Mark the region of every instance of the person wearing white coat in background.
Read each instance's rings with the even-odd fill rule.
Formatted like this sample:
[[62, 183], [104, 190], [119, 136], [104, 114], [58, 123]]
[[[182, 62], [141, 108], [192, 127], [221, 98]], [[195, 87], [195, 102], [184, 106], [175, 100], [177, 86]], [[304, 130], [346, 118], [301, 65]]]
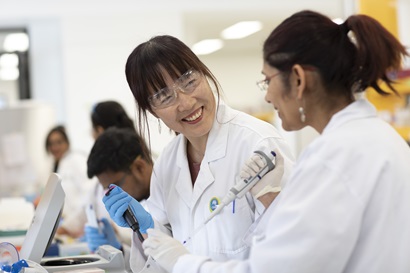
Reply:
[[[243, 261], [234, 260], [219, 262], [208, 257], [190, 254], [180, 242], [156, 230], [148, 230], [148, 239], [144, 241], [145, 254], [150, 255], [169, 272], [221, 273], [225, 272], [250, 273], [276, 272], [281, 273], [410, 273], [410, 178], [410, 147], [390, 125], [378, 118], [376, 110], [365, 98], [355, 98], [355, 94], [361, 94], [369, 85], [382, 95], [387, 89], [395, 92], [389, 72], [398, 70], [403, 56], [407, 55], [405, 47], [374, 19], [364, 15], [352, 15], [343, 24], [338, 25], [324, 15], [310, 11], [301, 11], [289, 17], [274, 30], [264, 43], [263, 52], [264, 61], [262, 73], [266, 78], [258, 84], [266, 93], [265, 100], [273, 105], [278, 112], [285, 130], [292, 131], [311, 126], [321, 134], [302, 152], [284, 189], [263, 215], [261, 228], [253, 238], [253, 244], [249, 258]], [[386, 83], [386, 90], [381, 89], [380, 81]]]
[[[84, 201], [83, 204], [78, 204], [78, 206], [82, 206], [82, 209], [78, 210], [77, 213], [71, 213], [66, 217], [64, 221], [57, 230], [57, 234], [62, 235], [67, 235], [73, 238], [78, 238], [82, 236], [87, 236], [84, 233], [84, 228], [87, 222], [86, 211], [85, 207], [92, 205], [98, 218], [109, 217], [104, 205], [101, 199], [104, 195], [106, 190], [102, 187], [97, 178], [92, 179], [93, 184], [88, 192]], [[128, 128], [135, 131], [135, 127], [132, 119], [128, 115], [124, 107], [116, 101], [110, 100], [100, 101], [93, 106], [90, 114], [90, 118], [92, 126], [92, 135], [95, 141], [105, 130], [112, 127], [121, 128]], [[116, 226], [114, 222], [110, 221], [113, 227], [119, 235], [121, 242], [126, 245], [131, 246], [131, 237], [129, 229]], [[81, 161], [85, 160], [85, 175], [87, 175], [87, 157]]]
[[[103, 131], [95, 142], [90, 152], [87, 163], [87, 172], [89, 177], [96, 176], [101, 186], [102, 192], [100, 193], [98, 201], [102, 203], [102, 199], [110, 184], [114, 184], [122, 189], [138, 201], [143, 205], [150, 194], [150, 182], [153, 166], [153, 161], [149, 150], [143, 138], [130, 128], [121, 128], [111, 127]], [[93, 204], [97, 205], [96, 217], [102, 222], [101, 229], [88, 225], [85, 228], [85, 236], [90, 249], [94, 252], [102, 245], [109, 244], [123, 251], [126, 269], [131, 272], [130, 263], [130, 252], [132, 229], [121, 227], [119, 231], [117, 225], [108, 223], [110, 218], [104, 206], [101, 208], [94, 195]]]
[[[155, 163], [151, 181], [150, 196], [146, 203], [150, 213], [146, 212], [138, 202], [116, 187], [103, 200], [112, 219], [120, 226], [127, 226], [123, 215], [129, 204], [139, 221], [141, 233], [146, 234], [146, 229], [154, 227], [168, 233], [181, 242], [193, 235], [192, 239], [186, 242], [186, 246], [191, 252], [201, 255], [208, 255], [217, 260], [222, 261], [229, 259], [246, 259], [249, 254], [249, 247], [242, 239], [249, 228], [258, 216], [263, 213], [265, 201], [269, 202], [277, 195], [278, 187], [288, 176], [293, 163], [293, 158], [288, 145], [273, 125], [244, 113], [232, 109], [223, 103], [220, 97], [220, 87], [211, 72], [183, 42], [172, 36], [164, 35], [155, 37], [136, 47], [127, 60], [126, 69], [127, 79], [137, 103], [141, 125], [148, 112], [162, 120], [177, 135], [163, 151]], [[281, 168], [274, 169], [264, 177], [281, 170], [278, 180], [265, 184], [260, 181], [258, 190], [250, 192], [223, 209], [220, 213], [195, 235], [191, 233], [203, 223], [232, 187], [241, 180], [239, 175], [242, 166], [256, 151], [261, 151], [268, 155], [271, 151], [281, 153], [284, 158]], [[141, 242], [134, 236], [131, 258], [131, 267], [135, 273], [141, 270], [146, 258], [141, 251]]]
[[62, 186], [66, 196], [62, 214], [63, 223], [70, 215], [75, 214], [82, 210], [82, 205], [85, 201], [87, 197], [87, 194], [91, 189], [93, 185], [93, 181], [87, 177], [87, 158], [86, 154], [71, 150], [68, 135], [64, 126], [58, 125], [50, 130], [46, 138], [46, 151], [52, 155], [54, 162], [53, 171], [59, 174], [62, 178]]

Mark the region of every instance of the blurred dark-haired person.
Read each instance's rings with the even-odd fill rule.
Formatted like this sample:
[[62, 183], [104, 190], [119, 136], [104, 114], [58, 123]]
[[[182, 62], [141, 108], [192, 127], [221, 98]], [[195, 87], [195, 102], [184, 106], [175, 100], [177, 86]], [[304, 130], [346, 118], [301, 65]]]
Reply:
[[135, 131], [134, 123], [127, 113], [123, 106], [119, 103], [111, 100], [102, 101], [95, 104], [91, 112], [92, 134], [95, 139], [103, 132], [110, 127], [125, 128], [129, 128]]
[[104, 131], [96, 140], [89, 155], [87, 163], [88, 168], [87, 171], [89, 178], [96, 177], [101, 185], [101, 192], [93, 194], [90, 204], [93, 204], [98, 220], [100, 221], [101, 231], [95, 227], [86, 225], [84, 233], [90, 249], [93, 253], [100, 245], [108, 244], [124, 251], [127, 263], [127, 267], [129, 267], [129, 249], [132, 231], [131, 229], [117, 226], [110, 218], [101, 200], [110, 184], [114, 184], [122, 189], [135, 199], [143, 204], [150, 194], [150, 180], [153, 167], [153, 161], [145, 141], [134, 131], [128, 128], [121, 128], [111, 127]]
[[82, 231], [77, 229], [75, 226], [65, 226], [66, 221], [73, 215], [75, 215], [81, 211], [83, 203], [87, 199], [87, 194], [93, 186], [93, 182], [87, 176], [86, 163], [87, 159], [86, 154], [78, 151], [75, 151], [70, 148], [70, 144], [68, 134], [64, 126], [58, 125], [50, 130], [46, 138], [46, 150], [53, 158], [53, 167], [52, 171], [58, 173], [62, 179], [62, 186], [66, 196], [62, 216], [62, 222], [57, 232], [59, 234], [71, 234], [76, 237], [81, 235]]
[[[112, 127], [123, 128], [127, 128], [133, 131], [135, 131], [134, 123], [127, 113], [124, 107], [116, 101], [110, 100], [102, 101], [95, 104], [92, 108], [90, 115], [92, 126], [92, 136], [94, 140], [107, 129]], [[97, 196], [88, 198], [78, 205], [83, 208], [76, 213], [72, 213], [68, 215], [57, 231], [58, 234], [68, 235], [74, 238], [82, 237], [86, 221], [84, 208], [90, 205], [88, 199], [94, 200], [95, 198], [100, 199], [101, 193], [103, 189], [97, 178], [92, 179], [92, 184], [87, 197], [95, 195]], [[86, 161], [83, 168], [86, 170]], [[85, 171], [84, 175], [86, 175]]]

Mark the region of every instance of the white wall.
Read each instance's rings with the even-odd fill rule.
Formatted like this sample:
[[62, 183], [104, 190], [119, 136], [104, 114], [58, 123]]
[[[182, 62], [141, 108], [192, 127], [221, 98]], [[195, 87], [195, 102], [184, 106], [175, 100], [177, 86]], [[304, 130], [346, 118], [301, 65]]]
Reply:
[[[167, 16], [170, 22], [166, 25], [154, 22], [147, 24], [151, 17], [143, 13], [139, 12], [134, 14], [125, 16], [115, 15], [96, 15], [92, 16], [86, 15], [73, 16], [62, 20], [62, 30], [64, 34], [63, 45], [63, 60], [65, 88], [65, 106], [67, 114], [66, 121], [69, 132], [77, 132], [72, 137], [74, 145], [85, 150], [92, 146], [90, 116], [91, 108], [96, 102], [107, 99], [115, 99], [125, 106], [130, 116], [134, 117], [136, 113], [134, 100], [126, 82], [124, 70], [127, 57], [136, 45], [159, 33], [170, 33], [176, 36], [181, 36], [182, 23], [180, 14], [176, 12], [161, 13], [157, 16]], [[154, 136], [157, 131], [153, 130]], [[160, 141], [151, 141], [155, 143]]]
[[[233, 11], [257, 11], [265, 12], [272, 10], [272, 17], [279, 6], [288, 15], [303, 8], [319, 9], [343, 13], [343, 2], [353, 0], [311, 0], [307, 2], [303, 0], [285, 2], [277, 0], [267, 1], [263, 0], [195, 1], [169, 1], [163, 0], [149, 1], [124, 0], [119, 3], [106, 0], [59, 1], [43, 0], [0, 0], [0, 27], [27, 27], [30, 37], [30, 71], [33, 99], [45, 101], [53, 105], [56, 110], [55, 121], [66, 124], [73, 148], [88, 152], [93, 142], [91, 135], [90, 113], [92, 105], [101, 100], [113, 99], [122, 103], [133, 118], [136, 114], [134, 101], [125, 79], [124, 68], [127, 57], [135, 46], [157, 34], [171, 34], [187, 42], [192, 40], [192, 35], [184, 24], [183, 18], [186, 13], [197, 12], [209, 12], [209, 21], [212, 22], [214, 12], [229, 14]], [[220, 56], [219, 54], [201, 57], [219, 79], [225, 92], [227, 102], [234, 107], [251, 112], [255, 109], [261, 109], [268, 106], [254, 83], [262, 78], [260, 73], [262, 64], [261, 51]], [[159, 135], [157, 120], [152, 119], [152, 147], [155, 153], [159, 153], [171, 137], [165, 129]], [[262, 40], [254, 42], [262, 45]], [[294, 149], [298, 154], [299, 148]]]

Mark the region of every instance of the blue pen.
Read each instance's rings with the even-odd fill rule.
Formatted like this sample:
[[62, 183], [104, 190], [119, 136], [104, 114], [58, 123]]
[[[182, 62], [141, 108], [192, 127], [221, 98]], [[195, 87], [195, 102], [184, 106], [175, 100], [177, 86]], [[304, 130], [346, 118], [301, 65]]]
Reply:
[[235, 211], [235, 200], [236, 202], [235, 198], [232, 203], [233, 204], [232, 207], [232, 212], [234, 215]]

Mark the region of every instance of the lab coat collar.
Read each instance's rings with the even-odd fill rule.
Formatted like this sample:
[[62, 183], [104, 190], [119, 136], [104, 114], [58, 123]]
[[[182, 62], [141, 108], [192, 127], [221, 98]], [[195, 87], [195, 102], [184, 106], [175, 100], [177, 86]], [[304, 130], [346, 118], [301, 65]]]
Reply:
[[183, 170], [188, 170], [186, 171], [181, 171], [176, 186], [179, 194], [186, 204], [192, 207], [199, 199], [207, 187], [213, 183], [215, 179], [209, 167], [209, 163], [219, 159], [225, 157], [228, 143], [229, 129], [229, 121], [233, 119], [238, 113], [238, 111], [234, 110], [221, 102], [217, 108], [214, 122], [209, 134], [204, 157], [201, 163], [200, 171], [196, 180], [194, 189], [192, 189], [192, 184], [185, 181], [191, 181], [187, 157], [187, 149], [186, 151], [187, 142], [186, 138], [182, 136], [181, 145], [179, 145], [176, 165]]
[[376, 108], [366, 99], [362, 98], [355, 101], [340, 111], [333, 115], [329, 122], [323, 131], [323, 135], [335, 128], [339, 127], [344, 124], [352, 120], [367, 118], [372, 117], [376, 117], [377, 115]]
[[222, 102], [220, 102], [216, 110], [215, 120], [214, 121], [213, 126], [209, 134], [206, 148], [206, 152], [204, 158], [208, 162], [214, 161], [223, 157], [225, 157], [226, 153], [227, 145], [229, 134], [229, 123], [234, 117], [238, 115], [238, 111], [234, 110]]
[[[205, 154], [202, 162], [211, 162], [221, 158], [225, 156], [226, 154], [229, 130], [229, 121], [236, 117], [239, 112], [231, 108], [222, 102], [220, 102], [217, 108], [214, 122], [209, 134], [207, 142]], [[184, 136], [180, 135], [181, 139], [181, 144], [178, 149], [177, 161], [176, 163], [178, 167], [182, 168], [187, 162], [187, 152], [186, 148], [187, 144], [187, 140]], [[202, 169], [202, 163], [201, 166]]]
[[180, 143], [178, 146], [176, 161], [176, 165], [180, 170], [177, 182], [176, 183], [176, 190], [181, 198], [187, 206], [190, 206], [193, 192], [191, 176], [189, 170], [188, 162], [187, 157], [187, 141], [184, 136], [180, 135], [179, 138]]

